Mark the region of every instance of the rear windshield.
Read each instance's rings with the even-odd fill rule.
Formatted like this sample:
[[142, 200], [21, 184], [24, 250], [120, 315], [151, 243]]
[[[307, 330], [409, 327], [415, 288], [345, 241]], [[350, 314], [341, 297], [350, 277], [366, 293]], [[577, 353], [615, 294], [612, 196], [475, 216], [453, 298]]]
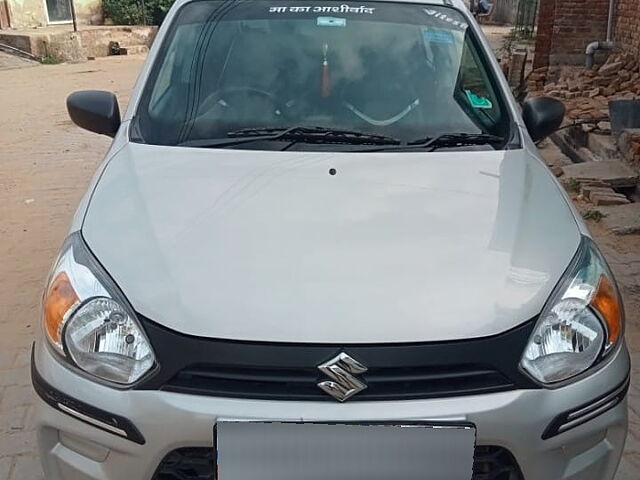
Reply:
[[[173, 20], [147, 83], [134, 120], [134, 141], [161, 145], [178, 145], [200, 140], [229, 138], [246, 129], [284, 129], [301, 126], [346, 130], [393, 137], [408, 142], [448, 133], [485, 133], [505, 137], [510, 128], [510, 119], [483, 52], [474, 38], [463, 16], [453, 8], [420, 4], [376, 2], [351, 3], [324, 1], [301, 2], [273, 1], [212, 1], [190, 2], [181, 8]], [[322, 148], [332, 151], [331, 141]]]

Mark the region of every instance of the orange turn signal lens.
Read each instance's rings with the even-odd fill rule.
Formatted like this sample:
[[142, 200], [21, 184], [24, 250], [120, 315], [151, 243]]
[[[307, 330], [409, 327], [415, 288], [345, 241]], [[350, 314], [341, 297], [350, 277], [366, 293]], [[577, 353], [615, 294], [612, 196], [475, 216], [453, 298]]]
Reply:
[[48, 289], [43, 304], [45, 329], [51, 341], [55, 344], [61, 346], [61, 334], [63, 321], [67, 312], [79, 301], [79, 298], [74, 290], [66, 273], [60, 272], [55, 276]]
[[610, 279], [603, 274], [600, 279], [596, 293], [591, 301], [591, 305], [599, 312], [607, 325], [608, 335], [608, 345], [615, 344], [619, 339], [622, 332], [622, 311], [618, 296]]

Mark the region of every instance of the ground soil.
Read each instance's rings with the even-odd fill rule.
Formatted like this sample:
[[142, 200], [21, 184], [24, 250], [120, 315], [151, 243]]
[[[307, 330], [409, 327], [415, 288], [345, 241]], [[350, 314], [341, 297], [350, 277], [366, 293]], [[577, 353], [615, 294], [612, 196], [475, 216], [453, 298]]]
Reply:
[[[72, 124], [66, 112], [65, 99], [70, 92], [82, 89], [101, 89], [114, 91], [118, 95], [123, 111], [144, 58], [134, 56], [104, 58], [82, 64], [42, 65], [19, 61], [4, 61], [5, 68], [0, 71], [0, 480], [40, 480], [42, 476], [35, 452], [35, 435], [32, 422], [33, 395], [29, 379], [29, 349], [39, 322], [39, 306], [42, 287], [54, 256], [66, 234], [72, 216], [79, 201], [110, 142], [109, 138], [83, 131]], [[9, 65], [24, 67], [9, 69]]]

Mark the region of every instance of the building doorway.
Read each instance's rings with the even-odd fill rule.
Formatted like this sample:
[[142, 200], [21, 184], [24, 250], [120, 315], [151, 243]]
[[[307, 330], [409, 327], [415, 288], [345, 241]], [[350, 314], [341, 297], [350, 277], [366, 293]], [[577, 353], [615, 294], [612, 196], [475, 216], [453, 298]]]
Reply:
[[68, 23], [72, 22], [72, 12], [71, 7], [70, 0], [45, 0], [48, 22], [50, 24], [64, 23]]

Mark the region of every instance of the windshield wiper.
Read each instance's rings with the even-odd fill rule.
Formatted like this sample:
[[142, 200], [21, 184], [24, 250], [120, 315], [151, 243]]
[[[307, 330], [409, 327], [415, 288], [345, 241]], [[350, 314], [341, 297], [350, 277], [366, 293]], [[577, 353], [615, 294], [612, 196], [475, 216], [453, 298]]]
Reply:
[[467, 133], [462, 132], [458, 133], [451, 133], [443, 134], [430, 138], [421, 139], [399, 145], [363, 150], [358, 150], [362, 152], [378, 152], [396, 150], [423, 149], [428, 149], [428, 151], [433, 151], [442, 148], [446, 148], [503, 143], [506, 140], [502, 137], [485, 133]]
[[226, 133], [228, 138], [188, 140], [177, 145], [181, 146], [210, 148], [230, 146], [259, 141], [291, 140], [295, 142], [318, 143], [332, 143], [356, 145], [400, 145], [400, 140], [391, 137], [355, 131], [318, 127], [297, 126], [288, 128], [249, 128]]

